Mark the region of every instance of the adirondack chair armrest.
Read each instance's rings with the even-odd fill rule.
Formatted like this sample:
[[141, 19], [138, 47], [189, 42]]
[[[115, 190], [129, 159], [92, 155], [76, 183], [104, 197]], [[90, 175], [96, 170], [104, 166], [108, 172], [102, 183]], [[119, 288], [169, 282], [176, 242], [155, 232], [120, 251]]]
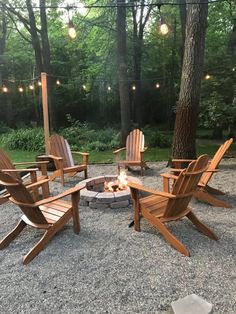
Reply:
[[175, 162], [191, 162], [197, 159], [173, 159], [170, 161]]
[[178, 179], [178, 176], [168, 173], [163, 173], [159, 175], [162, 176], [164, 178], [171, 179], [175, 180]]
[[69, 195], [72, 195], [78, 193], [82, 188], [83, 190], [84, 186], [77, 186], [72, 188], [71, 188], [55, 196], [50, 197], [40, 201], [34, 203], [34, 207], [36, 206], [40, 206], [57, 200], [65, 197]]
[[173, 172], [178, 172], [179, 173], [185, 169], [170, 168], [170, 171]]
[[126, 147], [124, 147], [119, 149], [118, 149], [114, 151], [113, 150], [113, 154], [117, 154], [124, 150], [126, 150]]
[[35, 162], [37, 161], [33, 162], [34, 161], [30, 162], [21, 162], [13, 163], [14, 166], [21, 165], [40, 165], [43, 164], [41, 165], [47, 164], [50, 162], [48, 161], [43, 161]]
[[35, 182], [27, 185], [26, 188], [30, 190], [32, 187], [32, 189], [38, 186], [40, 186], [44, 184], [49, 182], [51, 180], [47, 178], [44, 179], [39, 181], [37, 181]]
[[151, 189], [149, 188], [147, 188], [141, 185], [131, 181], [129, 181], [128, 184], [129, 187], [134, 189], [139, 190], [152, 194], [165, 197], [168, 198], [172, 198], [172, 199], [176, 198], [176, 196], [170, 193], [160, 191]]
[[35, 172], [39, 170], [38, 168], [21, 168], [19, 169], [1, 169], [1, 171], [6, 172], [10, 172], [8, 173], [13, 172], [23, 172], [21, 171], [30, 172]]
[[53, 155], [47, 155], [54, 160], [61, 161], [59, 160], [64, 160], [62, 159], [64, 158]]
[[78, 155], [82, 156], [83, 160], [83, 164], [84, 162], [87, 166], [88, 163], [89, 155], [89, 153], [82, 152], [72, 151], [72, 153]]

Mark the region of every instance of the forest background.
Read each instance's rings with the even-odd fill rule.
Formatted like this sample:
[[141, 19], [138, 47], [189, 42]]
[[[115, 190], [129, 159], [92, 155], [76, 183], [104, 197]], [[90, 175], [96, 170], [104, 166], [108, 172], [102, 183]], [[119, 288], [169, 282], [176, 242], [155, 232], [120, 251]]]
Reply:
[[[30, 23], [30, 13], [33, 13], [39, 41], [38, 54], [47, 53], [41, 59], [47, 60], [48, 64], [42, 64], [41, 70], [46, 70], [50, 78], [50, 128], [64, 135], [72, 145], [91, 151], [105, 151], [119, 146], [121, 113], [119, 91], [117, 48], [116, 7], [110, 6], [111, 1], [101, 0], [98, 6], [96, 0], [79, 1], [90, 7], [82, 11], [77, 8], [67, 7], [68, 3], [56, 0], [46, 1], [0, 1], [2, 8], [0, 15], [0, 84], [1, 88], [0, 101], [0, 124], [1, 144], [11, 149], [20, 149], [41, 152], [44, 146], [42, 124], [41, 87], [37, 84], [40, 80], [40, 67], [37, 63], [37, 53]], [[130, 117], [132, 126], [143, 128], [149, 147], [170, 147], [175, 118], [175, 112], [180, 86], [184, 41], [183, 26], [183, 8], [186, 3], [181, 0], [161, 4], [161, 16], [164, 17], [169, 27], [169, 33], [164, 36], [157, 31], [160, 18], [160, 6], [151, 5], [157, 1], [149, 1], [130, 1], [130, 3], [145, 3], [150, 4], [142, 7], [128, 6], [126, 10], [127, 64], [127, 82], [130, 105]], [[233, 1], [209, 2], [208, 21], [198, 127], [205, 130], [200, 132], [201, 136], [220, 139], [233, 133], [236, 121], [236, 58], [234, 53], [236, 45], [236, 6]], [[73, 22], [78, 35], [73, 40], [67, 36], [68, 15]], [[52, 6], [46, 9], [43, 16], [42, 6]], [[57, 10], [57, 6], [65, 7]]]

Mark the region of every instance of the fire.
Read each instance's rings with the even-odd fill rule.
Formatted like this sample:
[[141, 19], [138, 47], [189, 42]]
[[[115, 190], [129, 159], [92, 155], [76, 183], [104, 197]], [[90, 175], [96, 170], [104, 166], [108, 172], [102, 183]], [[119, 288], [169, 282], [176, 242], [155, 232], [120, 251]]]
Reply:
[[104, 190], [107, 191], [115, 192], [121, 190], [125, 190], [127, 188], [128, 178], [125, 172], [123, 170], [117, 178], [117, 180], [108, 182], [106, 180], [104, 183]]

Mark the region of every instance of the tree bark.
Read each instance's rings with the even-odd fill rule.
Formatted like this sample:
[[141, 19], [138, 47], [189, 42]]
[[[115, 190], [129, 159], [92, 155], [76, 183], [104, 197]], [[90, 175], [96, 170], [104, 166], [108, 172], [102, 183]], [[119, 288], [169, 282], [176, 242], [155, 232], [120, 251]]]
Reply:
[[7, 29], [7, 22], [5, 12], [3, 9], [1, 13], [0, 28], [0, 84], [2, 87], [2, 80], [4, 76], [5, 69], [3, 56], [5, 52], [6, 43]]
[[125, 146], [126, 138], [131, 129], [130, 111], [129, 88], [127, 78], [127, 72], [126, 53], [127, 55], [126, 46], [126, 15], [125, 0], [117, 0], [117, 46], [118, 65], [119, 87], [120, 102], [121, 118], [121, 137], [122, 145]]
[[185, 46], [182, 70], [181, 84], [179, 98], [177, 108], [175, 126], [172, 149], [172, 158], [196, 158], [196, 149], [195, 144], [197, 124], [198, 112], [200, 100], [201, 82], [203, 70], [203, 66], [205, 42], [205, 38], [207, 26], [208, 4], [208, 0], [190, 0], [187, 6], [187, 12], [186, 33]]

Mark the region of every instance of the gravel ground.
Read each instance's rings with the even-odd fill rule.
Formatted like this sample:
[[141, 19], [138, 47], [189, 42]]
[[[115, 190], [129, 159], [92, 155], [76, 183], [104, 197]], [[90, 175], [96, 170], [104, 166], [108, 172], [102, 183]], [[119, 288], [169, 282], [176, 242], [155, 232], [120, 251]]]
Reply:
[[[21, 259], [41, 237], [41, 232], [28, 227], [22, 233], [9, 247], [0, 252], [1, 271], [0, 280], [1, 285], [0, 306], [0, 313], [129, 313], [169, 313], [171, 302], [187, 295], [195, 293], [213, 304], [214, 313], [236, 314], [236, 252], [235, 248], [236, 236], [236, 194], [235, 189], [236, 159], [222, 160], [220, 173], [215, 174], [211, 182], [213, 186], [223, 190], [227, 193], [223, 198], [232, 204], [232, 209], [217, 208], [193, 201], [192, 207], [197, 216], [217, 233], [221, 240], [216, 242], [199, 233], [187, 219], [167, 224], [169, 228], [189, 249], [191, 257], [184, 257], [167, 243], [157, 230], [142, 219], [140, 233], [128, 227], [133, 217], [132, 209], [94, 210], [87, 207], [80, 207], [81, 231], [79, 235], [74, 235], [71, 221], [55, 236], [44, 250], [29, 264], [24, 266]], [[0, 219], [1, 223], [0, 234], [1, 239], [14, 226], [21, 213], [18, 207], [9, 203], [1, 204]], [[162, 189], [162, 182], [159, 174], [167, 170], [163, 161], [158, 163], [149, 163], [150, 169], [146, 171], [145, 176], [141, 178], [138, 171], [131, 174], [140, 178], [147, 187]], [[115, 165], [90, 165], [89, 177], [116, 173]], [[82, 179], [82, 173], [67, 181], [66, 188], [72, 187]], [[61, 184], [57, 181], [50, 184], [53, 194], [62, 191]]]

